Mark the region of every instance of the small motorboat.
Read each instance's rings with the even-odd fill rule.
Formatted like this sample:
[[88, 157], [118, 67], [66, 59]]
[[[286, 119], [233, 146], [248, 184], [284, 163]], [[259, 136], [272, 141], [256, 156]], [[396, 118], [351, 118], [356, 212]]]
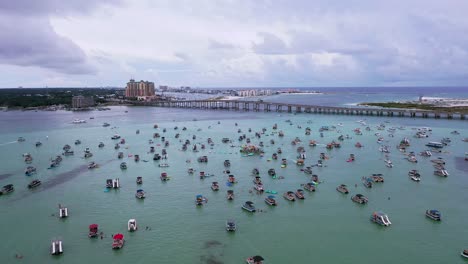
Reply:
[[374, 181], [372, 182], [384, 182], [384, 178], [382, 174], [373, 174], [369, 177]]
[[36, 147], [38, 147], [42, 145], [43, 144], [39, 141], [38, 140], [35, 144]]
[[308, 183], [304, 184], [303, 188], [308, 191], [311, 192], [315, 192], [316, 188], [314, 183]]
[[102, 142], [100, 142], [98, 146], [100, 148], [102, 148], [106, 145]]
[[118, 155], [118, 159], [122, 159], [124, 156], [123, 152], [119, 152]]
[[145, 193], [143, 189], [138, 189], [136, 192], [135, 197], [138, 199], [144, 199], [145, 197]]
[[277, 206], [277, 201], [275, 200], [275, 196], [271, 195], [267, 196], [265, 199], [265, 203], [266, 203], [271, 206]]
[[439, 169], [434, 171], [434, 175], [443, 177], [447, 177], [449, 176], [449, 172], [448, 174], [447, 170], [443, 169]]
[[218, 191], [219, 190], [219, 186], [218, 182], [212, 182], [211, 189], [214, 191]]
[[351, 200], [354, 202], [361, 204], [366, 204], [368, 202], [368, 198], [361, 194], [357, 194], [353, 196], [352, 195]]
[[426, 216], [427, 217], [433, 220], [437, 221], [441, 221], [441, 215], [440, 211], [433, 209], [429, 210], [426, 210], [425, 214]]
[[14, 187], [13, 184], [8, 184], [4, 186], [3, 186], [1, 190], [0, 188], [0, 195], [2, 195], [10, 193], [14, 191]]
[[25, 170], [25, 175], [30, 176], [36, 173], [36, 168], [33, 166], [28, 166]]
[[94, 162], [90, 162], [88, 166], [88, 169], [91, 169], [98, 168], [99, 165], [98, 164]]
[[297, 189], [295, 193], [294, 193], [297, 198], [302, 200], [305, 199], [304, 195], [304, 191], [301, 189]]
[[89, 226], [89, 230], [88, 237], [90, 238], [94, 238], [98, 236], [98, 225], [96, 224], [92, 224], [90, 225]]
[[258, 193], [262, 193], [264, 190], [263, 185], [261, 182], [254, 185], [254, 191], [255, 189]]
[[256, 176], [253, 181], [254, 184], [261, 184], [262, 183], [261, 178], [260, 176]]
[[237, 183], [236, 179], [235, 179], [234, 175], [229, 175], [228, 178], [228, 183], [232, 184]]
[[111, 139], [114, 140], [120, 139], [120, 135], [116, 134], [112, 136]]
[[53, 255], [59, 255], [63, 253], [63, 245], [62, 240], [53, 240], [51, 243], [51, 248], [50, 248], [52, 256]]
[[200, 206], [206, 204], [208, 200], [203, 196], [200, 194], [196, 196], [195, 204], [198, 206]]
[[162, 158], [160, 154], [156, 153], [155, 155], [154, 153], [153, 160], [155, 161], [160, 160]]
[[268, 175], [273, 177], [277, 176], [276, 175], [275, 169], [272, 168], [268, 170]]
[[372, 184], [373, 186], [372, 182], [373, 182], [372, 178], [368, 177], [362, 177], [361, 179], [364, 186], [368, 188], [372, 188]]
[[127, 169], [127, 163], [126, 162], [122, 162], [120, 165], [120, 169], [124, 170]]
[[76, 140], [75, 140], [74, 144], [76, 145], [80, 145], [81, 143], [82, 142], [78, 139]]
[[370, 219], [371, 221], [383, 226], [387, 226], [391, 225], [391, 223], [388, 217], [385, 213], [381, 212], [375, 212], [371, 215]]
[[31, 189], [35, 188], [40, 185], [41, 185], [41, 181], [37, 179], [36, 179], [32, 181], [28, 184], [28, 188]]
[[461, 256], [465, 258], [468, 258], [468, 249], [466, 249], [461, 252]]
[[339, 185], [336, 189], [337, 191], [344, 194], [348, 194], [349, 192], [346, 185], [344, 184]]
[[117, 235], [116, 233], [113, 237], [112, 249], [121, 249], [124, 245], [124, 235], [119, 233]]
[[249, 201], [246, 201], [242, 207], [242, 209], [243, 209], [249, 212], [256, 212], [256, 209], [253, 202]]
[[159, 164], [158, 167], [163, 167], [161, 168], [168, 167], [169, 167], [169, 164], [165, 163], [161, 163], [163, 164]]
[[230, 161], [229, 160], [225, 160], [224, 163], [224, 167], [230, 167], [231, 165]]
[[254, 256], [253, 256], [246, 259], [246, 262], [249, 264], [263, 264], [263, 262], [264, 258], [258, 255]]
[[108, 123], [103, 123], [103, 125], [101, 126], [105, 127], [109, 127], [111, 125]]
[[135, 219], [129, 219], [128, 223], [127, 227], [128, 225], [128, 231], [132, 232], [137, 230], [138, 229], [137, 224]]
[[283, 196], [286, 200], [291, 201], [295, 201], [295, 197], [294, 192], [290, 191], [288, 191], [284, 193]]
[[136, 180], [137, 185], [138, 184], [142, 184], [143, 182], [143, 180], [141, 176], [138, 176]]
[[20, 137], [16, 140], [19, 142], [24, 142], [25, 140], [25, 138], [24, 137]]
[[227, 190], [227, 200], [233, 200], [234, 198], [234, 191], [232, 190]]
[[137, 155], [134, 155], [134, 160], [135, 162], [139, 162], [140, 158], [139, 155], [135, 154]]
[[237, 228], [235, 220], [231, 219], [230, 219], [226, 221], [226, 230], [230, 232], [235, 232]]
[[167, 174], [166, 172], [162, 172], [160, 176], [161, 181], [168, 181], [170, 179]]
[[256, 168], [255, 167], [252, 171], [252, 175], [259, 175], [259, 170]]

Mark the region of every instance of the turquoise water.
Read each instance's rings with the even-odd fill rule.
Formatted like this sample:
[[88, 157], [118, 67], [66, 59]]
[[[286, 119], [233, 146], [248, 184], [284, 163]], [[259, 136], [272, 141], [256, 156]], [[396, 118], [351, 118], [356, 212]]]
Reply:
[[[462, 160], [468, 145], [460, 140], [468, 135], [467, 121], [296, 114], [191, 111], [172, 109], [115, 107], [112, 111], [75, 113], [67, 112], [0, 112], [0, 157], [3, 162], [0, 174], [0, 185], [14, 183], [16, 191], [0, 198], [0, 224], [4, 240], [0, 248], [3, 263], [243, 263], [246, 257], [259, 254], [266, 259], [265, 263], [285, 263], [294, 259], [298, 263], [465, 263], [459, 253], [468, 246], [467, 212], [468, 194], [468, 164]], [[304, 146], [307, 152], [306, 166], [316, 162], [323, 151], [330, 156], [323, 168], [313, 168], [322, 181], [315, 193], [307, 193], [304, 201], [288, 202], [280, 196], [283, 192], [297, 189], [310, 179], [294, 163], [299, 145]], [[452, 143], [442, 153], [429, 158], [418, 157], [418, 164], [409, 163], [395, 147], [404, 136], [412, 140], [409, 150], [418, 153], [426, 148], [425, 143], [451, 137]], [[242, 157], [237, 148], [221, 142], [221, 138], [228, 137], [238, 146], [238, 127], [255, 143], [264, 142], [265, 157]], [[168, 158], [169, 168], [158, 168], [158, 162], [153, 162], [148, 141], [155, 131], [169, 139]], [[278, 208], [268, 207], [263, 200], [265, 196], [249, 192], [253, 188], [251, 169], [259, 168], [265, 188], [278, 191]], [[383, 153], [379, 153], [376, 132], [380, 132], [391, 149], [390, 155], [395, 167], [385, 168]], [[65, 157], [59, 167], [47, 170], [50, 158], [60, 154], [64, 144], [71, 144], [75, 156]], [[450, 175], [447, 179], [434, 176], [430, 158], [443, 157]], [[385, 229], [370, 222], [368, 217], [376, 210], [387, 212], [393, 224]], [[360, 177], [382, 172], [386, 182], [368, 190], [361, 184]], [[31, 177], [24, 176], [25, 164], [22, 157], [24, 152], [31, 152], [38, 174]], [[49, 256], [49, 245], [52, 238], [63, 239], [65, 253], [58, 257]], [[118, 232], [125, 234], [126, 244], [120, 252], [111, 250], [111, 235]], [[105, 234], [105, 239], [88, 239], [87, 234], [90, 223], [97, 223]], [[239, 182], [231, 188], [226, 186], [227, 177], [223, 163], [226, 158], [232, 162], [230, 169]], [[144, 201], [135, 199], [136, 176], [142, 176], [147, 197]], [[181, 146], [185, 139], [208, 146], [199, 152], [181, 151]], [[353, 137], [344, 141], [340, 149], [326, 150], [323, 144], [336, 140], [341, 134]], [[439, 223], [426, 219], [424, 211], [433, 208], [441, 210], [444, 219]], [[267, 161], [279, 146], [284, 150], [280, 157], [289, 161], [288, 168], [280, 169], [280, 161]], [[428, 139], [414, 139], [415, 127], [430, 126], [433, 130]], [[120, 178], [122, 188], [105, 192], [106, 178]], [[240, 209], [246, 200], [252, 200], [262, 212], [251, 214]], [[186, 173], [189, 167], [216, 175], [202, 180]], [[228, 218], [237, 219], [238, 232], [228, 234], [223, 227]], [[362, 206], [352, 202], [350, 196], [360, 192], [369, 198], [369, 203]], [[405, 130], [396, 130], [394, 138], [386, 131], [378, 131], [375, 127], [385, 121], [386, 128], [404, 126]], [[406, 173], [411, 169], [418, 169], [423, 177], [420, 183], [411, 182]], [[109, 139], [116, 132], [128, 142], [119, 150], [114, 150], [115, 141]], [[125, 230], [129, 218], [137, 219], [140, 229], [132, 234]], [[63, 220], [57, 218], [59, 203], [68, 207], [70, 218]], [[208, 198], [208, 204], [198, 208], [193, 204], [196, 194], [202, 194]], [[124, 151], [128, 169], [121, 172], [117, 152]], [[324, 125], [339, 125], [336, 130], [325, 132], [322, 139], [317, 130]], [[35, 190], [28, 190], [26, 186], [33, 177], [44, 183]], [[286, 133], [284, 139], [270, 134], [275, 123]], [[349, 185], [350, 194], [344, 196], [334, 189], [341, 183]], [[267, 175], [268, 168], [273, 168], [285, 179], [273, 179]], [[90, 147], [95, 156], [88, 159], [82, 158], [85, 147]], [[228, 189], [235, 190], [235, 201], [227, 201], [225, 196]], [[210, 188], [212, 180], [220, 182], [220, 192], [213, 192]], [[208, 164], [198, 164], [196, 158], [202, 155], [210, 157]], [[96, 161], [101, 167], [91, 170], [85, 168], [89, 161]], [[69, 123], [76, 118], [87, 119], [87, 124], [73, 125]], [[368, 132], [357, 122], [363, 118], [373, 130]], [[253, 134], [263, 128], [268, 130], [259, 141]], [[158, 176], [164, 171], [172, 178], [162, 183]], [[139, 154], [142, 160], [136, 164], [128, 154]], [[314, 148], [308, 146], [310, 138], [322, 143]], [[356, 155], [356, 162], [345, 162], [351, 152]], [[303, 141], [294, 147], [290, 143], [297, 136]], [[352, 129], [362, 128], [363, 136], [354, 135]], [[206, 143], [209, 136], [216, 145], [211, 149]], [[161, 152], [160, 140], [155, 139], [156, 152]], [[313, 130], [310, 136], [303, 134], [307, 126]], [[365, 146], [360, 149], [353, 147], [358, 140]], [[21, 261], [14, 258], [16, 252], [25, 256]], [[27, 139], [24, 143], [15, 142], [20, 135]], [[74, 139], [81, 139], [82, 145], [74, 146]], [[39, 140], [44, 144], [36, 149], [34, 143]], [[97, 147], [102, 140], [106, 145], [102, 150]], [[101, 127], [104, 122], [111, 123], [110, 127]], [[275, 139], [276, 145], [270, 145], [269, 139]], [[456, 129], [461, 135], [449, 134]], [[159, 129], [152, 129], [155, 123], [159, 124]], [[179, 140], [173, 137], [180, 132]]]

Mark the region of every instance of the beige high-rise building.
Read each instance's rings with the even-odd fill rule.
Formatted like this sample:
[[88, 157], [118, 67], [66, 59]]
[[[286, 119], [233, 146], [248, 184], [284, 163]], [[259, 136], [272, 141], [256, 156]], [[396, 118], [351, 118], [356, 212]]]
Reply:
[[136, 83], [134, 79], [131, 79], [127, 84], [125, 91], [125, 96], [128, 97], [145, 97], [154, 96], [155, 94], [155, 87], [153, 82], [145, 81], [142, 80]]

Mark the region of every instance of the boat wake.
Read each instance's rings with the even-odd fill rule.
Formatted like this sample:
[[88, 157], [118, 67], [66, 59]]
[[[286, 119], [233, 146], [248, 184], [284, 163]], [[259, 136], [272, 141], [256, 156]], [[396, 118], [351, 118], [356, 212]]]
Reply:
[[19, 141], [11, 141], [13, 142], [0, 143], [0, 147], [1, 146], [17, 143]]

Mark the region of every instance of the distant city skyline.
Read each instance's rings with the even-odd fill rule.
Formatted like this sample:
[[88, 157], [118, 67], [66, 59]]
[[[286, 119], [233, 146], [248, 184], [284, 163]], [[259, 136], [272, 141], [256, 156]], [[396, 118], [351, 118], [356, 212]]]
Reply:
[[320, 87], [463, 86], [468, 84], [468, 18], [466, 14], [468, 2], [461, 0], [433, 1], [414, 0], [378, 1], [368, 0], [352, 1], [298, 0], [294, 1], [282, 0], [273, 1], [261, 0], [230, 1], [144, 0], [70, 0], [66, 1], [44, 0], [21, 0], [17, 1], [0, 1], [0, 88], [31, 87], [123, 87], [130, 78], [154, 82], [155, 86], [219, 88]]

